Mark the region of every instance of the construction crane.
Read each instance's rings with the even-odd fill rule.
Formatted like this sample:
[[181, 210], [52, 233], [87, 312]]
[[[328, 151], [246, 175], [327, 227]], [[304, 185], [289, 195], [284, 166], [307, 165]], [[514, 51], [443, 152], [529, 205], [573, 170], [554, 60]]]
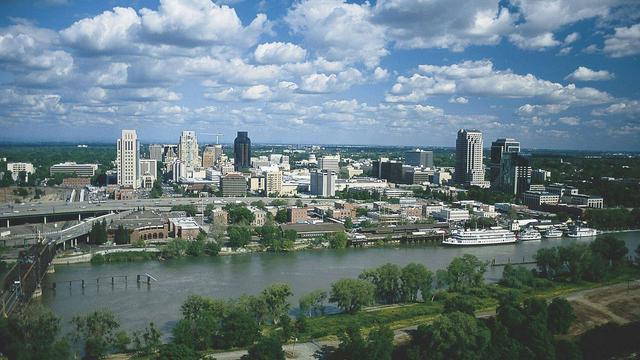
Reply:
[[221, 137], [224, 135], [220, 133], [200, 133], [204, 135], [209, 135], [216, 136], [216, 144], [219, 144], [219, 137]]

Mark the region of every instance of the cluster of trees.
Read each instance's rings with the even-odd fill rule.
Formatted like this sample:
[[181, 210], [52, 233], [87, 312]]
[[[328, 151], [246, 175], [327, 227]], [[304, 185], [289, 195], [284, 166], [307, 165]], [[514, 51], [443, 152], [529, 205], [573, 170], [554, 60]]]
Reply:
[[550, 280], [560, 280], [565, 279], [571, 281], [587, 280], [588, 281], [598, 281], [609, 271], [616, 270], [625, 263], [628, 250], [624, 242], [611, 235], [599, 237], [590, 244], [575, 243], [565, 246], [539, 249], [535, 256], [536, 264], [539, 275]]
[[394, 349], [393, 341], [394, 337], [393, 331], [386, 325], [378, 325], [369, 332], [366, 338], [362, 335], [360, 328], [356, 325], [351, 325], [337, 335], [340, 343], [336, 351], [328, 357], [332, 360], [358, 360], [363, 359], [386, 360], [391, 360]]
[[246, 246], [251, 240], [252, 232], [251, 228], [247, 225], [232, 225], [227, 228], [227, 232], [229, 239], [229, 245], [234, 248], [238, 248]]
[[255, 219], [255, 215], [243, 204], [238, 204], [230, 203], [225, 205], [224, 209], [228, 212], [228, 218], [230, 223], [236, 225], [248, 225], [252, 223]]
[[161, 249], [161, 253], [164, 258], [176, 258], [186, 256], [193, 256], [195, 257], [204, 255], [217, 256], [220, 250], [220, 245], [215, 241], [208, 240], [205, 234], [201, 232], [196, 238], [195, 240], [186, 240], [179, 238], [173, 239], [167, 242]]
[[402, 268], [395, 264], [387, 263], [377, 268], [364, 270], [359, 276], [359, 279], [369, 281], [375, 288], [375, 298], [378, 303], [385, 304], [392, 304], [400, 302], [414, 302], [421, 298], [424, 302], [430, 297], [432, 289], [433, 279], [433, 273], [427, 269], [423, 264], [411, 263]]
[[130, 242], [130, 235], [129, 230], [125, 229], [123, 225], [119, 225], [115, 231], [114, 238], [114, 242], [117, 244], [129, 244]]
[[346, 233], [343, 231], [339, 231], [334, 233], [327, 233], [323, 236], [322, 240], [329, 243], [329, 247], [336, 249], [342, 249], [347, 247], [348, 243], [348, 239]]
[[283, 231], [277, 226], [270, 222], [268, 222], [263, 226], [256, 229], [260, 237], [260, 243], [270, 250], [275, 252], [284, 251], [289, 251], [293, 249], [294, 243], [297, 238], [297, 232], [291, 229]]
[[47, 359], [56, 360], [63, 360], [80, 357], [76, 350], [82, 349], [83, 354], [82, 359], [96, 360], [105, 358], [108, 354], [118, 352], [132, 352], [142, 357], [156, 354], [162, 346], [160, 332], [153, 323], [148, 324], [145, 329], [128, 334], [120, 328], [119, 320], [109, 310], [98, 310], [90, 314], [74, 317], [71, 321], [71, 333], [61, 336], [61, 326], [60, 321], [51, 310], [38, 303], [31, 303], [8, 318], [0, 317], [0, 326], [0, 353], [10, 359], [31, 360]]
[[185, 212], [187, 216], [192, 217], [196, 215], [197, 211], [197, 209], [195, 205], [191, 204], [187, 204], [181, 205], [183, 204], [179, 205], [176, 205], [172, 206], [171, 211], [183, 211]]
[[154, 181], [150, 194], [151, 198], [158, 198], [162, 197], [163, 192], [161, 183], [159, 180], [155, 180], [157, 181]]
[[574, 311], [565, 299], [555, 299], [548, 305], [544, 300], [533, 298], [525, 299], [523, 303], [512, 293], [506, 293], [499, 302], [496, 318], [478, 319], [473, 315], [473, 308], [463, 307], [445, 307], [443, 313], [432, 324], [419, 326], [409, 345], [399, 350], [402, 358], [411, 359], [433, 358], [438, 359], [549, 359], [560, 358], [576, 358], [576, 347], [557, 344], [552, 335], [566, 333], [575, 318]]
[[[288, 299], [292, 294], [290, 287], [285, 284], [273, 284], [256, 296], [243, 296], [237, 299], [226, 301], [207, 298], [195, 295], [191, 296], [183, 303], [181, 310], [183, 317], [176, 325], [173, 331], [173, 343], [197, 350], [202, 350], [214, 348], [220, 349], [252, 346], [260, 337], [260, 327], [264, 324], [271, 324], [282, 329], [286, 336], [282, 339], [270, 339], [266, 342], [276, 340], [279, 345], [291, 335], [292, 325], [288, 313], [290, 306]], [[256, 346], [264, 347], [269, 344], [260, 343]]]
[[592, 209], [588, 209], [585, 214], [584, 220], [585, 220], [593, 227], [598, 229], [607, 230], [632, 229], [640, 229], [640, 206], [631, 210], [623, 208]]
[[506, 193], [489, 189], [485, 189], [477, 187], [470, 187], [466, 193], [462, 192], [458, 194], [457, 199], [460, 200], [475, 200], [487, 204], [493, 204], [503, 202], [513, 202], [514, 195]]
[[107, 225], [106, 220], [101, 221], [103, 222], [95, 221], [93, 224], [91, 229], [89, 233], [89, 239], [91, 243], [101, 245], [107, 243]]

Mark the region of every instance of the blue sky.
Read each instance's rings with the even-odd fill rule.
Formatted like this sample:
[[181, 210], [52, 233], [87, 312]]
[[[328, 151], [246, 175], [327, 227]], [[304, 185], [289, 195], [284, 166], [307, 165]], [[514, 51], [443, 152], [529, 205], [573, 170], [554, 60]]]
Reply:
[[122, 128], [134, 128], [143, 142], [177, 142], [180, 130], [196, 130], [200, 142], [212, 142], [215, 137], [204, 133], [224, 133], [223, 142], [232, 140], [237, 130], [248, 130], [253, 142], [453, 146], [458, 128], [476, 128], [483, 131], [486, 145], [496, 137], [515, 137], [527, 148], [618, 150], [640, 151], [640, 6], [636, 1], [614, 0], [447, 0], [391, 0], [372, 2], [347, 2], [336, 0], [277, 1], [246, 1], [172, 0], [150, 1], [10, 0], [0, 4], [0, 142], [66, 141], [87, 142], [114, 142]]

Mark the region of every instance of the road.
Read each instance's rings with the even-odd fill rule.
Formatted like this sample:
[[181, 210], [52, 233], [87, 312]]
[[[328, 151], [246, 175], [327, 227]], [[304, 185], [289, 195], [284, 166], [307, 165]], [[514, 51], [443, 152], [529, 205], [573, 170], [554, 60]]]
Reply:
[[[267, 204], [276, 199], [268, 197], [211, 197], [207, 198], [170, 198], [148, 199], [120, 200], [109, 200], [98, 203], [80, 202], [76, 202], [70, 203], [63, 201], [15, 204], [5, 203], [0, 204], [0, 220], [16, 218], [21, 218], [27, 216], [32, 217], [56, 214], [63, 214], [85, 212], [117, 211], [128, 210], [139, 207], [145, 207], [146, 209], [171, 207], [177, 205], [187, 205], [192, 204], [198, 206], [212, 204], [218, 204], [222, 205], [231, 202], [240, 202], [249, 203], [254, 201], [261, 200]], [[310, 204], [312, 200], [321, 203], [331, 203], [335, 201], [334, 199], [300, 199], [304, 203]], [[294, 204], [298, 199], [294, 198], [276, 198], [287, 201], [290, 205]]]

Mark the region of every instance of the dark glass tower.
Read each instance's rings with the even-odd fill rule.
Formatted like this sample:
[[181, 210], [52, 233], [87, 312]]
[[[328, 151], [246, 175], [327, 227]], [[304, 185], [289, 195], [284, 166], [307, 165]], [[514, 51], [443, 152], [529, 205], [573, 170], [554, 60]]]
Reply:
[[250, 168], [251, 164], [251, 142], [248, 136], [248, 132], [244, 131], [239, 131], [236, 138], [234, 142], [234, 167], [236, 171], [244, 169]]

